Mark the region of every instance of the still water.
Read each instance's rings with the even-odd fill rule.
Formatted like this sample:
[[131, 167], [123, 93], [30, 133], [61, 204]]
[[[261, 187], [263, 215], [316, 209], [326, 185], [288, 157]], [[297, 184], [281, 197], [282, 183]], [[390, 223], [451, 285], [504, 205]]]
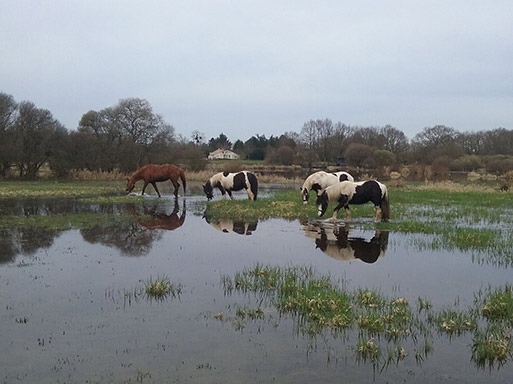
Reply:
[[[264, 307], [264, 317], [240, 323], [233, 320], [237, 308], [258, 305], [259, 298], [253, 294], [226, 293], [221, 283], [222, 277], [256, 265], [313, 267], [318, 274], [329, 275], [349, 289], [369, 288], [391, 297], [402, 297], [414, 303], [417, 297], [427, 298], [436, 308], [471, 306], [478, 291], [489, 286], [499, 286], [512, 281], [512, 268], [481, 262], [464, 252], [423, 250], [415, 246], [415, 236], [358, 229], [358, 222], [335, 224], [322, 221], [301, 222], [278, 219], [251, 222], [209, 219], [202, 216], [204, 196], [179, 197], [176, 205], [171, 195], [158, 199], [148, 197], [143, 204], [89, 204], [69, 199], [41, 199], [4, 201], [0, 203], [0, 213], [6, 215], [51, 215], [93, 213], [100, 217], [128, 213], [142, 219], [119, 225], [100, 224], [86, 229], [65, 231], [31, 228], [0, 229], [0, 382], [11, 383], [99, 382], [190, 383], [307, 383], [318, 382], [385, 383], [389, 382], [428, 383], [510, 383], [513, 376], [512, 361], [499, 368], [479, 368], [471, 359], [472, 335], [463, 335], [451, 338], [434, 333], [430, 351], [421, 362], [414, 357], [415, 345], [406, 339], [404, 344], [409, 353], [403, 360], [384, 369], [356, 358], [357, 332], [349, 331], [341, 338], [328, 333], [312, 337], [298, 332], [292, 316], [282, 316], [271, 306]], [[175, 297], [155, 301], [137, 293], [149, 280], [164, 276], [181, 289]]]

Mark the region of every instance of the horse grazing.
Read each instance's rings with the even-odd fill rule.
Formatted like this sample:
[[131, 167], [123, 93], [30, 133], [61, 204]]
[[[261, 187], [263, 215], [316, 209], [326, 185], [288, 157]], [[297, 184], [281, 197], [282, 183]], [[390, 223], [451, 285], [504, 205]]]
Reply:
[[236, 173], [222, 172], [216, 174], [209, 179], [203, 187], [203, 190], [208, 200], [213, 199], [213, 188], [217, 187], [220, 191], [223, 199], [226, 199], [226, 191], [232, 200], [233, 198], [232, 191], [238, 191], [243, 189], [247, 189], [248, 198], [253, 201], [257, 199], [258, 183], [256, 176], [252, 173], [247, 171], [241, 171]]
[[176, 199], [178, 196], [178, 190], [180, 186], [177, 179], [180, 178], [183, 184], [184, 194], [186, 189], [186, 180], [184, 171], [176, 165], [168, 164], [159, 165], [155, 164], [150, 164], [140, 168], [136, 171], [128, 178], [126, 186], [126, 194], [130, 193], [134, 188], [136, 182], [140, 180], [145, 181], [142, 190], [142, 195], [143, 195], [148, 184], [152, 184], [158, 196], [161, 197], [160, 193], [155, 182], [162, 182], [170, 179], [174, 187], [174, 194]]
[[318, 215], [319, 217], [323, 216], [326, 211], [330, 201], [338, 201], [338, 205], [335, 208], [331, 220], [336, 220], [338, 211], [343, 207], [346, 209], [346, 219], [350, 220], [350, 213], [349, 204], [363, 204], [369, 202], [374, 203], [376, 213], [375, 222], [384, 221], [388, 221], [390, 217], [389, 197], [387, 189], [385, 185], [375, 180], [357, 182], [343, 181], [325, 188], [317, 197]]
[[330, 173], [323, 171], [318, 171], [308, 176], [300, 189], [303, 203], [307, 205], [309, 198], [309, 191], [314, 190], [317, 194], [325, 188], [338, 182], [347, 180], [348, 181], [354, 182], [353, 176], [346, 172], [340, 171], [341, 172]]

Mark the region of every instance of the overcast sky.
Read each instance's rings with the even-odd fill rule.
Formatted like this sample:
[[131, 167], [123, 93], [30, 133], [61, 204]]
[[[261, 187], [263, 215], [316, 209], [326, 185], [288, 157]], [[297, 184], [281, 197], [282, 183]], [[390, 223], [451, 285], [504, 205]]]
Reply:
[[371, 126], [393, 125], [411, 138], [426, 127], [442, 124], [460, 131], [489, 130], [501, 127], [513, 130], [513, 0], [373, 1], [360, 0], [308, 1], [294, 0], [236, 1], [144, 1], [0, 0], [0, 91], [11, 95], [19, 102], [26, 100], [48, 110], [70, 130], [76, 129], [83, 113], [113, 106], [121, 99], [133, 97], [149, 100], [154, 111], [175, 127], [175, 132], [189, 139], [194, 129], [204, 133], [207, 140], [223, 133], [233, 142], [238, 139], [245, 141], [255, 134], [270, 136], [290, 131], [299, 132], [306, 120], [327, 118], [350, 125]]

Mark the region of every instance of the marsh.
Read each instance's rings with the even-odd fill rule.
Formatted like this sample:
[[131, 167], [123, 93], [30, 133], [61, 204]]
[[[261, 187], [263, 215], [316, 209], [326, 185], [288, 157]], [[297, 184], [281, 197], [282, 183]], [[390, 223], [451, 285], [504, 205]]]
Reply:
[[[504, 383], [513, 377], [511, 351], [505, 361], [483, 365], [473, 357], [472, 345], [475, 335], [469, 331], [448, 335], [432, 324], [417, 303], [428, 302], [434, 314], [446, 309], [464, 312], [475, 310], [476, 301], [487, 289], [511, 284], [512, 265], [478, 257], [470, 250], [423, 247], [423, 242], [429, 235], [370, 230], [372, 217], [356, 218], [347, 224], [279, 219], [219, 221], [204, 217], [205, 199], [199, 189], [184, 198], [163, 194], [161, 200], [150, 196], [132, 203], [92, 203], [73, 198], [0, 199], [0, 214], [13, 220], [3, 222], [0, 232], [0, 349], [0, 379], [4, 382], [46, 383], [63, 382], [271, 382], [292, 383], [331, 382], [419, 382]], [[365, 291], [378, 295], [391, 303], [400, 299], [409, 304], [417, 322], [424, 322], [422, 332], [412, 324], [415, 335], [406, 332], [396, 339], [363, 331], [358, 319], [351, 325], [339, 329], [329, 326], [313, 329], [293, 312], [285, 310], [270, 299], [273, 291], [227, 289], [227, 282], [257, 268], [264, 270], [307, 268], [322, 282], [327, 277], [341, 291], [353, 298]], [[143, 292], [144, 283], [162, 278], [181, 288], [178, 293], [156, 301]], [[367, 346], [378, 345], [382, 359], [377, 361], [359, 352], [363, 339]], [[62, 223], [75, 222], [71, 230]], [[366, 249], [373, 253], [370, 259], [365, 257]], [[356, 249], [364, 255], [355, 258]]]

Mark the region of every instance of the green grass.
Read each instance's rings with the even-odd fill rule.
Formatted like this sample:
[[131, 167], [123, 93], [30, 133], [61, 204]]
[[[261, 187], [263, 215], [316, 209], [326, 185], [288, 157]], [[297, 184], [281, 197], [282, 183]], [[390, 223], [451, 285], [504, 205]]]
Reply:
[[109, 195], [124, 192], [124, 185], [120, 182], [97, 182], [89, 181], [85, 182], [77, 181], [72, 182], [68, 181], [0, 181], [0, 199], [40, 197], [73, 197], [94, 196]]
[[176, 298], [174, 297], [179, 297], [182, 291], [182, 287], [180, 284], [176, 284], [172, 283], [168, 277], [164, 276], [158, 276], [155, 280], [151, 276], [145, 285], [145, 292], [148, 297], [156, 300], [160, 301], [164, 300], [169, 297]]
[[255, 297], [259, 305], [256, 309], [240, 304], [231, 305], [228, 309], [237, 308], [233, 318], [222, 312], [213, 315], [215, 319], [222, 321], [230, 320], [236, 330], [244, 329], [248, 321], [267, 321], [275, 310], [278, 319], [292, 318], [296, 332], [311, 337], [323, 336], [327, 330], [346, 339], [353, 330], [358, 337], [354, 349], [357, 360], [370, 363], [374, 366], [383, 369], [392, 363], [397, 364], [409, 356], [414, 356], [418, 364], [424, 361], [433, 350], [434, 331], [441, 337], [446, 336], [452, 339], [468, 333], [472, 335], [472, 359], [478, 367], [500, 365], [513, 359], [513, 349], [511, 341], [511, 332], [513, 328], [513, 308], [512, 289], [509, 285], [479, 293], [472, 307], [460, 309], [457, 305], [451, 308], [435, 309], [429, 299], [416, 298], [417, 310], [403, 297], [388, 297], [376, 291], [362, 288], [348, 290], [344, 284], [327, 276], [319, 276], [312, 268], [300, 267], [273, 267], [258, 264], [254, 267], [244, 269], [232, 275], [221, 275], [221, 283], [226, 294], [240, 294], [244, 298]]

